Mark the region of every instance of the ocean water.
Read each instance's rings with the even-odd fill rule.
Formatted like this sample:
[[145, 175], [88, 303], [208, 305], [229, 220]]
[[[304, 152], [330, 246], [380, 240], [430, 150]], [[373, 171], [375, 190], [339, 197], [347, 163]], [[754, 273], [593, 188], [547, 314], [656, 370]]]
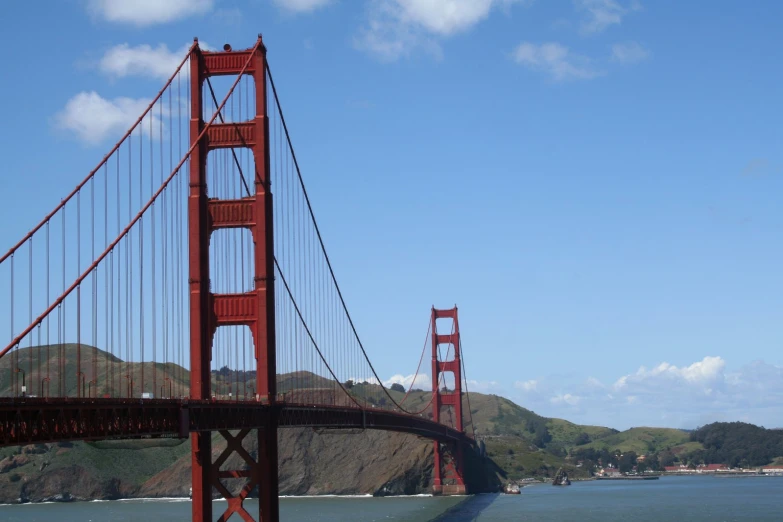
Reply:
[[[281, 499], [281, 519], [287, 521], [317, 522], [370, 521], [450, 522], [547, 521], [611, 522], [676, 520], [721, 522], [738, 521], [783, 521], [783, 477], [761, 477], [725, 478], [688, 476], [684, 477], [664, 477], [656, 481], [604, 481], [576, 482], [572, 486], [559, 488], [546, 485], [536, 485], [523, 488], [520, 495], [479, 495], [468, 497], [318, 497]], [[186, 499], [151, 499], [95, 502], [53, 503], [0, 506], [0, 520], [9, 522], [134, 521], [161, 520], [190, 521], [190, 502]], [[217, 501], [213, 505], [216, 518], [226, 504]], [[249, 509], [256, 504], [247, 502]]]

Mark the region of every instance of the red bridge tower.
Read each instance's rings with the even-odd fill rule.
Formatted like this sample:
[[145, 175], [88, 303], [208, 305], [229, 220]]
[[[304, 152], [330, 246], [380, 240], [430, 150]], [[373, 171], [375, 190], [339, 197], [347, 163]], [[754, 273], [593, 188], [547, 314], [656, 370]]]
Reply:
[[[204, 129], [202, 86], [207, 77], [242, 74], [252, 76], [255, 84], [255, 118], [245, 122], [213, 123], [202, 138], [194, 144], [190, 164], [189, 221], [190, 355], [190, 398], [202, 400], [210, 398], [213, 337], [218, 326], [244, 325], [249, 327], [254, 342], [256, 363], [256, 400], [273, 405], [276, 397], [275, 330], [272, 201], [269, 180], [270, 171], [266, 81], [266, 51], [259, 36], [256, 45], [250, 50], [232, 51], [228, 45], [225, 52], [207, 52], [195, 47], [190, 56], [191, 78], [191, 109], [190, 132], [191, 140], [196, 140]], [[227, 441], [227, 448], [213, 462], [210, 432], [192, 432], [192, 519], [199, 522], [212, 520], [212, 487], [228, 500], [228, 507], [219, 520], [227, 520], [234, 512], [246, 521], [254, 519], [243, 507], [244, 498], [257, 486], [259, 494], [259, 520], [278, 521], [277, 422], [273, 407], [269, 424], [258, 432], [258, 458], [254, 458], [241, 444], [252, 431], [244, 428], [236, 436], [225, 430], [219, 432]], [[254, 258], [255, 286], [250, 292], [236, 294], [213, 294], [210, 289], [209, 249], [211, 232], [222, 228], [245, 228], [251, 232], [255, 247]], [[212, 149], [229, 148], [250, 148], [255, 162], [254, 195], [236, 200], [209, 199], [207, 193], [207, 155]], [[241, 470], [224, 470], [220, 467], [235, 452], [247, 466]], [[245, 479], [246, 483], [237, 496], [233, 495], [221, 480]]]
[[[432, 348], [433, 422], [440, 422], [441, 407], [445, 406], [453, 408], [454, 428], [463, 433], [462, 392], [460, 346], [460, 338], [457, 306], [452, 309], [440, 310], [433, 308], [431, 314]], [[462, 444], [450, 446], [435, 440], [434, 445], [434, 471], [433, 494], [467, 494], [464, 478], [464, 460]], [[452, 334], [438, 334], [436, 320], [440, 318], [451, 318], [453, 322]], [[439, 388], [439, 375], [446, 372], [452, 372], [454, 379], [454, 390], [443, 389]], [[454, 355], [453, 360], [439, 361], [439, 345], [450, 345], [447, 354], [451, 351]], [[442, 460], [444, 460], [445, 476], [442, 476]]]

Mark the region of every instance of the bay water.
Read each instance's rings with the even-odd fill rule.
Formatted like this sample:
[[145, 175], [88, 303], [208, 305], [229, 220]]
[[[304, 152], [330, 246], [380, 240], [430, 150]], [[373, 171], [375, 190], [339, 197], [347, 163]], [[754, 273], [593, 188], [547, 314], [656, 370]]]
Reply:
[[[375, 498], [369, 497], [295, 497], [281, 498], [281, 520], [309, 522], [378, 521], [442, 522], [551, 521], [570, 521], [591, 522], [684, 520], [691, 521], [783, 521], [783, 477], [754, 477], [724, 478], [709, 476], [667, 477], [651, 481], [597, 481], [577, 482], [567, 487], [554, 487], [550, 485], [535, 485], [523, 488], [520, 495], [486, 494], [467, 497], [433, 497], [427, 496]], [[13, 505], [0, 505], [0, 520], [9, 522], [136, 521], [160, 520], [189, 521], [191, 507], [189, 499], [137, 499], [131, 500]], [[215, 501], [213, 505], [215, 517], [225, 508], [225, 502]], [[251, 513], [256, 504], [251, 500], [246, 503]]]

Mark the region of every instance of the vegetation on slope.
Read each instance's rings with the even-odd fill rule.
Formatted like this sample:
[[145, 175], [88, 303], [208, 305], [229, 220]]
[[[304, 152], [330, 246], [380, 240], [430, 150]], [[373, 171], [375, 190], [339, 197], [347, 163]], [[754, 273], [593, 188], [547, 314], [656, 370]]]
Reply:
[[635, 427], [622, 432], [617, 432], [601, 437], [593, 438], [590, 443], [583, 445], [583, 448], [614, 450], [619, 450], [623, 452], [633, 451], [639, 455], [653, 453], [668, 449], [672, 449], [689, 441], [689, 435], [685, 432], [680, 430], [667, 428]]
[[[655, 469], [677, 463], [723, 463], [731, 465], [763, 465], [783, 457], [783, 430], [769, 430], [742, 423], [716, 423], [690, 433], [676, 429], [639, 427], [621, 432], [607, 427], [578, 425], [565, 420], [543, 417], [499, 396], [474, 393], [463, 399], [464, 429], [482, 441], [500, 479], [504, 481], [527, 477], [550, 477], [562, 465], [574, 477], [589, 475], [597, 465], [633, 466], [637, 455], [647, 455], [647, 466]], [[48, 474], [60, 473], [65, 479], [76, 470], [83, 476], [98, 482], [112, 480], [124, 487], [105, 495], [128, 494], [142, 487], [144, 483], [188, 456], [189, 445], [176, 440], [114, 441], [92, 443], [61, 443], [0, 450], [0, 496], [6, 496], [4, 490]], [[86, 345], [71, 345], [24, 348], [0, 361], [0, 394], [12, 395], [20, 393], [19, 375], [11, 371], [15, 367], [27, 369], [28, 394], [38, 389], [45, 365], [39, 371], [36, 359], [39, 353], [50, 352], [50, 373], [53, 377], [52, 395], [59, 393], [59, 368], [64, 367], [67, 375], [76, 375], [77, 351], [81, 351], [82, 365], [90, 375], [96, 371], [98, 384], [91, 392], [100, 395], [107, 380], [122, 382], [123, 375], [132, 375], [136, 397], [142, 393], [138, 376], [144, 371], [146, 389], [151, 390], [150, 380], [154, 370], [158, 384], [172, 383], [173, 395], [187, 394], [188, 371], [176, 364], [126, 363], [117, 357]], [[349, 402], [332, 380], [307, 372], [297, 372], [278, 376], [278, 389], [290, 399], [311, 400], [329, 398]], [[226, 367], [212, 372], [212, 386], [218, 396], [254, 394], [255, 371], [234, 371]], [[394, 386], [387, 393], [408, 411], [432, 419], [431, 392]], [[350, 381], [342, 384], [358, 402], [384, 407], [392, 403], [378, 384]], [[68, 395], [76, 395], [77, 381], [73, 379], [63, 383]], [[441, 413], [441, 422], [453, 424], [453, 412], [445, 407]], [[156, 396], [167, 396], [169, 392], [160, 386]]]
[[713, 463], [726, 464], [732, 467], [749, 467], [766, 465], [783, 456], [783, 431], [763, 428], [751, 424], [739, 422], [726, 423], [718, 422], [701, 427], [690, 434], [690, 441], [703, 444], [703, 449], [697, 449], [686, 454], [685, 458], [690, 462], [708, 464]]

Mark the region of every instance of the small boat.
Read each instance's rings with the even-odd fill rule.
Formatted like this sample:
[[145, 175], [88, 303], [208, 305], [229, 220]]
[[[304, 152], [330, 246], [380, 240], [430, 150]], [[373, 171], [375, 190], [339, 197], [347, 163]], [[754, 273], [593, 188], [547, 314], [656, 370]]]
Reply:
[[552, 485], [557, 486], [567, 486], [572, 484], [567, 474], [562, 467], [558, 471], [553, 479]]
[[504, 491], [507, 494], [520, 494], [520, 489], [518, 485], [516, 484], [508, 483]]

